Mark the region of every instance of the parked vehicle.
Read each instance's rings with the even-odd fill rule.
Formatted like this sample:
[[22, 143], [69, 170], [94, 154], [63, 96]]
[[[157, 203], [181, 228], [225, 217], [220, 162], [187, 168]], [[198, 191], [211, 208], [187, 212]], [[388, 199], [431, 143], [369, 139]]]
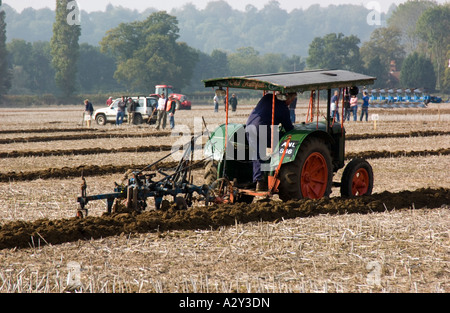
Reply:
[[173, 88], [173, 86], [169, 85], [159, 85], [155, 86], [155, 94], [150, 95], [153, 97], [160, 96], [161, 94], [165, 94], [166, 99], [170, 96], [174, 98], [177, 102], [177, 110], [191, 110], [191, 101], [188, 100], [187, 96], [182, 94], [174, 93]]
[[[144, 123], [155, 124], [156, 122], [156, 114], [153, 113], [157, 106], [158, 101], [158, 97], [139, 96], [131, 97], [137, 105], [136, 112], [134, 119], [134, 124], [137, 125]], [[98, 125], [105, 125], [108, 123], [115, 123], [116, 119], [118, 104], [121, 98], [116, 98], [109, 107], [97, 109], [94, 113], [94, 118]], [[124, 121], [127, 121], [128, 115], [127, 109], [126, 109]], [[130, 97], [125, 97], [127, 101]]]

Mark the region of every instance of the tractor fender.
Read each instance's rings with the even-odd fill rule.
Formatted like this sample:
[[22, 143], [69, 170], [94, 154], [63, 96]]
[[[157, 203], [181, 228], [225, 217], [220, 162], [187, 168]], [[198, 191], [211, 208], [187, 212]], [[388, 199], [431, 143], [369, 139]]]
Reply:
[[[301, 146], [304, 141], [311, 138], [319, 138], [331, 148], [335, 141], [332, 136], [323, 130], [316, 130], [312, 131], [306, 130], [299, 130], [295, 129], [283, 135], [280, 140], [278, 145], [275, 149], [271, 157], [271, 162], [270, 164], [272, 169], [277, 168], [279, 164], [284, 151], [286, 149], [286, 153], [284, 158], [282, 164], [286, 164], [294, 161]], [[285, 148], [289, 136], [291, 136], [289, 147]]]
[[[225, 141], [226, 125], [222, 124], [215, 129], [209, 136], [208, 140], [204, 147], [203, 153], [205, 158], [211, 158], [218, 161], [222, 160], [225, 154]], [[228, 138], [227, 149], [231, 154], [230, 150], [234, 149], [239, 146], [245, 150], [246, 141], [245, 138], [245, 124], [230, 123], [228, 126]]]

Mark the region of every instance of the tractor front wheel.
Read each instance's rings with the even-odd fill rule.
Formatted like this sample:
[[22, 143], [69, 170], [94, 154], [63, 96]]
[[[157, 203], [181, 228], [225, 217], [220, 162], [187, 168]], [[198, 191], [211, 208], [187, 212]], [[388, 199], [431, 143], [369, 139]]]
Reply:
[[350, 197], [367, 195], [371, 195], [372, 193], [374, 179], [373, 176], [373, 171], [371, 166], [366, 160], [362, 159], [354, 159], [345, 167], [341, 180], [341, 197]]
[[314, 199], [318, 199], [331, 194], [332, 180], [332, 164], [330, 152], [326, 144], [321, 140], [317, 138], [312, 138], [302, 143], [295, 160], [282, 166], [280, 172], [280, 178], [279, 195], [280, 199], [284, 201], [301, 199], [305, 198]]

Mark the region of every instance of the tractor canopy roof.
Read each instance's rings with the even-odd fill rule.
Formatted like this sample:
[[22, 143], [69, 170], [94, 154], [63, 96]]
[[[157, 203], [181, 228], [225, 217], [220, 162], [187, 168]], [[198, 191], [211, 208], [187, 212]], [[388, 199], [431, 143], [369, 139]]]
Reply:
[[223, 87], [258, 90], [273, 91], [277, 91], [281, 93], [302, 92], [309, 90], [318, 90], [340, 88], [355, 86], [359, 86], [372, 85], [377, 78], [344, 70], [313, 70], [309, 71], [301, 71], [280, 73], [218, 78], [203, 80], [205, 87]]

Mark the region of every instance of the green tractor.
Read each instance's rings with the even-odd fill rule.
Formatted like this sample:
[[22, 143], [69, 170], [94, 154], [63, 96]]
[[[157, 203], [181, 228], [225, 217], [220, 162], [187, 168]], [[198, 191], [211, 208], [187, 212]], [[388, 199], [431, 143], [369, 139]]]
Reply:
[[[210, 186], [210, 194], [208, 198], [210, 203], [221, 203], [252, 202], [255, 196], [263, 196], [270, 197], [276, 194], [284, 201], [307, 198], [318, 199], [331, 195], [333, 186], [340, 186], [341, 196], [348, 197], [370, 195], [373, 187], [373, 169], [366, 160], [358, 158], [351, 160], [346, 166], [345, 149], [345, 129], [343, 123], [339, 123], [330, 117], [331, 93], [333, 89], [339, 89], [340, 101], [344, 99], [344, 90], [355, 95], [359, 92], [358, 86], [372, 85], [376, 78], [344, 70], [317, 70], [308, 71], [221, 78], [203, 81], [206, 88], [214, 88], [216, 93], [229, 99], [229, 88], [236, 88], [256, 90], [273, 94], [273, 102], [275, 107], [275, 97], [282, 99], [287, 93], [298, 93], [311, 92], [310, 104], [307, 121], [294, 125], [294, 129], [287, 132], [276, 124], [271, 126], [278, 131], [272, 131], [271, 151], [266, 161], [264, 173], [267, 177], [269, 188], [267, 192], [258, 192], [250, 187], [253, 182], [252, 152], [246, 134], [246, 124], [228, 123], [228, 104], [227, 106], [226, 122], [211, 133], [204, 149], [204, 154], [207, 159], [205, 170], [205, 183]], [[326, 116], [320, 117], [320, 90], [327, 91], [327, 105]], [[334, 173], [345, 167], [340, 181], [333, 182]]]

